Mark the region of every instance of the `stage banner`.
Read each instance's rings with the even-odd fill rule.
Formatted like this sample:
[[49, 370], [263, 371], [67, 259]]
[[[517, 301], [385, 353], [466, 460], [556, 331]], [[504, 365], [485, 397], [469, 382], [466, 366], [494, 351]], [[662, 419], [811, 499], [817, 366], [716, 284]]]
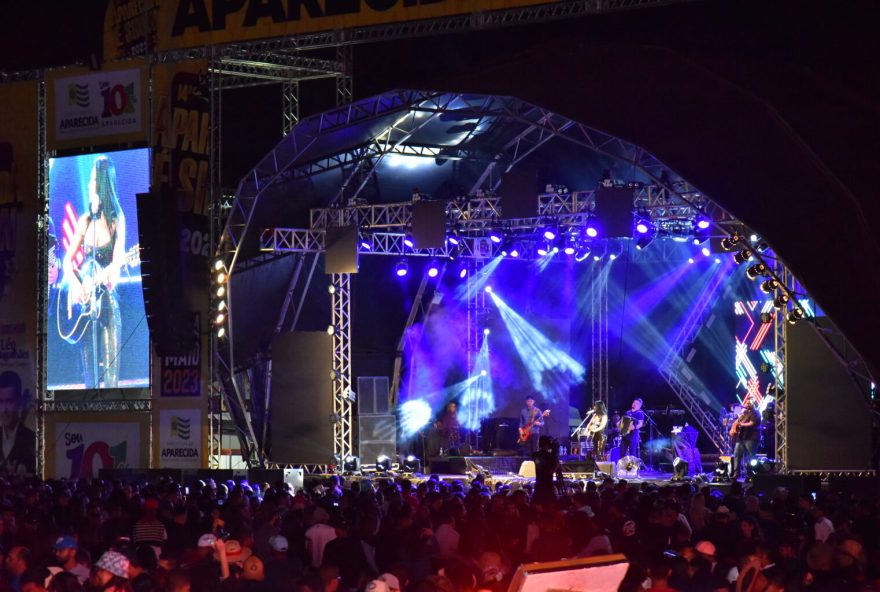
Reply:
[[159, 468], [202, 468], [201, 411], [196, 409], [167, 409], [159, 412]]
[[239, 0], [235, 2], [221, 2], [206, 0], [171, 0], [161, 3], [158, 25], [158, 50], [163, 51], [182, 48], [295, 35], [303, 33], [335, 30], [419, 20], [544, 4], [547, 0], [274, 0]]
[[80, 68], [51, 71], [46, 76], [48, 95], [47, 115], [48, 119], [47, 146], [49, 150], [99, 146], [108, 146], [147, 141], [147, 99], [146, 68], [133, 66], [133, 61], [98, 72], [94, 72]]
[[164, 356], [161, 360], [161, 379], [160, 392], [162, 397], [201, 397], [201, 345], [199, 337], [200, 331], [200, 314], [196, 312], [191, 312], [191, 326], [196, 337], [195, 344], [192, 350], [184, 356]]
[[35, 368], [37, 280], [37, 173], [38, 161], [37, 138], [37, 82], [0, 85], [0, 208], [0, 430], [4, 439], [13, 438], [12, 448], [0, 450], [0, 473], [34, 474], [36, 443], [32, 410], [36, 391]]
[[104, 29], [104, 60], [107, 61], [121, 58], [148, 55], [154, 51], [156, 46], [156, 25], [158, 0], [109, 0], [105, 14]]
[[47, 459], [46, 466], [47, 478], [85, 478], [96, 477], [101, 469], [149, 468], [149, 413], [118, 414], [114, 413], [89, 414], [83, 413], [59, 413], [46, 415], [46, 453], [53, 456]]

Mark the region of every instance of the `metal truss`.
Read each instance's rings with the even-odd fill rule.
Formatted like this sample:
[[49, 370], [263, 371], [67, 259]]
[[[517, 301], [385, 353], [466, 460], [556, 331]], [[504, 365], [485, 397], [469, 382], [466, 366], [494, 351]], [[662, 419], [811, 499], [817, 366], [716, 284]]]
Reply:
[[336, 60], [341, 70], [335, 79], [336, 83], [336, 105], [338, 106], [350, 104], [353, 100], [353, 53], [350, 45], [338, 45], [336, 48]]
[[38, 81], [37, 110], [38, 125], [36, 142], [38, 159], [36, 163], [37, 179], [38, 224], [37, 231], [37, 285], [36, 338], [36, 397], [37, 409], [35, 414], [36, 458], [35, 474], [42, 477], [45, 472], [45, 421], [43, 403], [46, 399], [47, 371], [47, 329], [48, 291], [45, 278], [48, 278], [48, 265], [49, 177], [47, 150], [47, 91], [45, 81]]
[[220, 56], [212, 65], [209, 72], [223, 76], [223, 87], [227, 89], [248, 87], [269, 84], [285, 83], [291, 80], [300, 81], [343, 77], [344, 67], [338, 62], [315, 58], [274, 53], [252, 54], [235, 47], [218, 48]]
[[[779, 465], [780, 472], [784, 473], [788, 472], [789, 455], [788, 434], [787, 430], [788, 424], [788, 403], [787, 385], [788, 370], [786, 340], [788, 324], [784, 316], [779, 310], [773, 316], [774, 345], [775, 361], [772, 369], [775, 379], [774, 425], [775, 435], [775, 458]], [[778, 259], [775, 263], [777, 270], [783, 282], [791, 282], [790, 274]]]
[[692, 343], [703, 326], [707, 315], [717, 299], [721, 283], [727, 278], [725, 273], [716, 272], [710, 281], [704, 288], [693, 305], [688, 316], [670, 348], [668, 353], [657, 369], [676, 394], [702, 430], [719, 452], [724, 453], [727, 446], [727, 439], [723, 429], [719, 426], [716, 415], [712, 413], [690, 385], [688, 379], [692, 372], [687, 369], [687, 364], [682, 356], [685, 349]]
[[[460, 15], [444, 18], [397, 23], [384, 25], [308, 33], [284, 37], [231, 44], [226, 47], [256, 54], [290, 53], [308, 49], [316, 49], [437, 35], [444, 35], [502, 27], [514, 26], [643, 8], [648, 8], [680, 3], [684, 0], [562, 0], [541, 5]], [[203, 57], [204, 48], [189, 48], [165, 52], [159, 55], [162, 61], [175, 61]]]
[[608, 277], [606, 272], [598, 266], [592, 266], [591, 271], [590, 302], [591, 306], [591, 358], [590, 362], [591, 374], [591, 387], [592, 401], [602, 401], [608, 410], [610, 408], [609, 393], [609, 350], [608, 327]]
[[353, 438], [353, 408], [354, 404], [351, 359], [351, 285], [350, 274], [331, 274], [333, 290], [331, 294], [332, 343], [333, 357], [332, 373], [333, 399], [333, 416], [331, 420], [334, 426], [334, 455], [339, 465], [348, 456], [354, 453]]
[[91, 400], [44, 400], [41, 405], [43, 413], [66, 412], [148, 412], [152, 411], [152, 399], [146, 399], [116, 400], [100, 399], [93, 399]]
[[295, 80], [287, 80], [282, 83], [282, 134], [287, 135], [298, 124], [300, 117], [299, 93], [300, 91], [299, 81]]
[[827, 482], [830, 478], [839, 477], [868, 477], [873, 478], [877, 476], [877, 470], [842, 470], [838, 471], [834, 470], [816, 470], [812, 471], [797, 470], [793, 471], [787, 471], [787, 474], [794, 475], [818, 475], [823, 482]]

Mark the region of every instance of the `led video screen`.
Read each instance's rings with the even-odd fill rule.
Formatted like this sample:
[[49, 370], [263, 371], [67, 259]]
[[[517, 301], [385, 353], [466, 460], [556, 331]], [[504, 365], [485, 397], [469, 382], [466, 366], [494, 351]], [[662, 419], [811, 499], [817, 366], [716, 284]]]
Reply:
[[149, 387], [149, 335], [143, 300], [138, 244], [136, 193], [149, 191], [149, 151], [145, 148], [99, 154], [80, 155], [50, 159], [47, 329], [47, 386], [50, 391]]

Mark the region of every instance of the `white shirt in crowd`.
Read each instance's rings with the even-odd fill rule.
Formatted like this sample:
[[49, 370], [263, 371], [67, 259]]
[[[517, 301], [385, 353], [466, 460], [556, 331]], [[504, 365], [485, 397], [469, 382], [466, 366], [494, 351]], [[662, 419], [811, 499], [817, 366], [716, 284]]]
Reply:
[[310, 527], [305, 534], [308, 550], [310, 554], [313, 566], [318, 567], [322, 566], [323, 554], [326, 544], [337, 538], [335, 528], [323, 523], [318, 523]]
[[816, 541], [823, 542], [823, 544], [834, 531], [833, 523], [827, 517], [823, 517], [815, 523], [814, 528], [815, 537]]
[[436, 540], [439, 554], [442, 557], [448, 557], [457, 553], [460, 539], [460, 534], [449, 524], [444, 523], [440, 525], [436, 530], [434, 535]]

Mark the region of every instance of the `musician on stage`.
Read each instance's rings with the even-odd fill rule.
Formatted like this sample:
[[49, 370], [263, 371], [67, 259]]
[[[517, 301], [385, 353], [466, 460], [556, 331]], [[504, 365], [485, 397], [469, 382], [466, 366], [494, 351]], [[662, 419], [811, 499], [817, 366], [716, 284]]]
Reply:
[[591, 413], [593, 414], [586, 428], [586, 431], [590, 438], [592, 443], [592, 458], [597, 461], [604, 460], [606, 439], [606, 427], [608, 423], [608, 413], [604, 402], [600, 400], [594, 403]]
[[461, 443], [461, 426], [457, 417], [457, 403], [454, 401], [450, 401], [434, 426], [439, 430], [441, 447], [447, 455], [450, 449], [459, 447]]
[[630, 410], [625, 413], [621, 420], [619, 425], [621, 436], [621, 458], [625, 456], [638, 456], [640, 440], [639, 430], [644, 426], [646, 420], [644, 412], [641, 410], [643, 403], [642, 398], [636, 398], [632, 403]]
[[730, 428], [729, 435], [736, 440], [734, 448], [733, 471], [732, 479], [737, 480], [742, 473], [740, 466], [754, 458], [760, 436], [760, 430], [761, 418], [755, 409], [752, 399], [746, 399], [742, 412]]
[[531, 456], [538, 450], [538, 443], [541, 431], [541, 428], [544, 424], [544, 416], [539, 408], [535, 407], [535, 400], [534, 396], [528, 395], [525, 400], [526, 405], [521, 411], [519, 424], [521, 448]]
[[[126, 231], [125, 218], [118, 199], [115, 165], [107, 156], [99, 156], [94, 163], [88, 185], [89, 199], [89, 211], [80, 217], [72, 240], [63, 260], [64, 278], [69, 284], [70, 297], [85, 304], [94, 299], [91, 305], [100, 305], [100, 314], [93, 322], [97, 325], [87, 329], [80, 344], [85, 388], [100, 388], [102, 381], [105, 388], [114, 388], [118, 385], [119, 369], [119, 341], [121, 337], [121, 318], [118, 298], [115, 288], [126, 260]], [[83, 270], [74, 268], [74, 259], [82, 247], [86, 261], [94, 260], [97, 264], [95, 277], [87, 277]], [[96, 298], [92, 288], [96, 284], [101, 294]]]

